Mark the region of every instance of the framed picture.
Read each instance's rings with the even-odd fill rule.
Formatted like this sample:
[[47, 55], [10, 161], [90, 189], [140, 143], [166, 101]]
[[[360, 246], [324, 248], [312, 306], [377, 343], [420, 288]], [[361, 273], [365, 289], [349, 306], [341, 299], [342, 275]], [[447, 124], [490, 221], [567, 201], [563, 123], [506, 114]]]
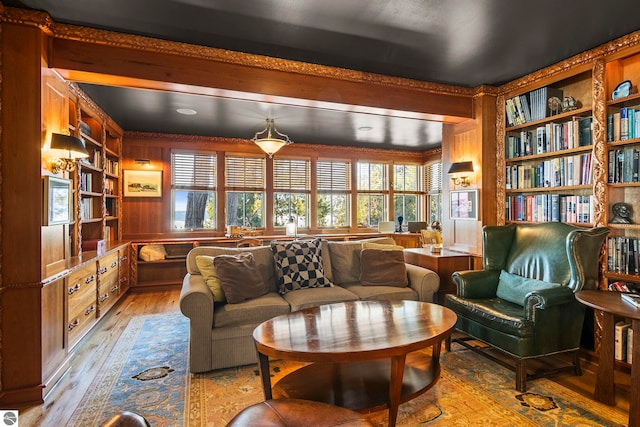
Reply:
[[162, 170], [124, 170], [123, 172], [124, 184], [124, 197], [162, 197]]
[[478, 189], [473, 190], [451, 191], [450, 194], [450, 219], [464, 219], [477, 220], [478, 216]]
[[44, 198], [43, 225], [46, 226], [73, 223], [74, 219], [73, 214], [73, 200], [71, 184], [71, 180], [53, 176], [44, 176]]

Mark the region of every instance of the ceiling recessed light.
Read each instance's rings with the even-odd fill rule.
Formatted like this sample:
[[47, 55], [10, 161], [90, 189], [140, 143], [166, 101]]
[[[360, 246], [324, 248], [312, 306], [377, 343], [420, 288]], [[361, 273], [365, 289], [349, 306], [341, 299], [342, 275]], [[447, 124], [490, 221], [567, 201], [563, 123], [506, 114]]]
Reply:
[[193, 109], [187, 108], [178, 108], [176, 111], [177, 113], [185, 115], [193, 115], [197, 114], [197, 111]]

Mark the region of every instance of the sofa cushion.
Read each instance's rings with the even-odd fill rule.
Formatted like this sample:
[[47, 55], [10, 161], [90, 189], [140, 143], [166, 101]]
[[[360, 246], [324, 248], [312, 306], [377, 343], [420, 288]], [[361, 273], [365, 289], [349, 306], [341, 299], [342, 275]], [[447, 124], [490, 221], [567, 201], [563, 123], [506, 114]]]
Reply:
[[275, 262], [276, 273], [280, 293], [284, 294], [290, 291], [309, 288], [326, 287], [331, 286], [331, 282], [325, 276], [319, 239], [307, 241], [297, 241], [286, 243], [273, 243], [271, 246]]
[[342, 286], [349, 291], [357, 295], [360, 300], [418, 300], [418, 293], [410, 287], [380, 286], [373, 286], [363, 285], [359, 283], [354, 283], [352, 284], [343, 284]]
[[213, 263], [214, 259], [212, 256], [198, 255], [196, 258], [196, 264], [207, 285], [211, 290], [213, 294], [215, 302], [222, 302], [226, 301], [222, 284], [216, 273], [215, 267]]
[[236, 304], [216, 304], [214, 311], [214, 324], [215, 328], [230, 327], [245, 325], [255, 325], [279, 315], [289, 313], [291, 307], [278, 293], [270, 292], [265, 295]]
[[363, 242], [372, 243], [395, 244], [395, 241], [389, 237], [382, 237], [363, 240], [358, 240], [342, 242], [327, 242], [331, 263], [333, 283], [339, 285], [345, 283], [350, 283], [359, 281], [360, 273], [361, 269], [360, 264], [360, 254]]
[[502, 270], [499, 279], [496, 295], [497, 297], [518, 305], [524, 306], [525, 298], [527, 294], [533, 291], [552, 288], [561, 286], [560, 284], [547, 282], [539, 280], [527, 278], [512, 274]]
[[250, 247], [240, 248], [225, 247], [204, 246], [194, 247], [188, 254], [186, 263], [187, 265], [187, 272], [193, 274], [201, 274], [196, 263], [196, 257], [202, 255], [210, 256], [214, 257], [220, 255], [235, 255], [248, 252], [253, 254], [257, 267], [266, 285], [269, 292], [277, 292], [273, 254], [271, 250], [270, 246]]
[[302, 289], [288, 292], [283, 295], [283, 297], [289, 304], [292, 312], [305, 308], [334, 303], [359, 300], [358, 296], [351, 292], [339, 286], [335, 286], [319, 288]]
[[404, 248], [403, 246], [394, 244], [390, 244], [378, 243], [363, 241], [362, 244], [362, 248], [365, 249], [369, 248], [376, 249], [398, 250], [402, 251]]
[[408, 280], [403, 250], [365, 248], [361, 250], [360, 262], [361, 260], [361, 268], [360, 281], [362, 285], [369, 286], [385, 286], [404, 287], [408, 286]]
[[268, 292], [256, 265], [253, 254], [249, 253], [241, 253], [237, 255], [221, 255], [214, 257], [213, 263], [218, 277], [222, 285], [227, 302], [233, 304], [238, 303], [264, 295]]

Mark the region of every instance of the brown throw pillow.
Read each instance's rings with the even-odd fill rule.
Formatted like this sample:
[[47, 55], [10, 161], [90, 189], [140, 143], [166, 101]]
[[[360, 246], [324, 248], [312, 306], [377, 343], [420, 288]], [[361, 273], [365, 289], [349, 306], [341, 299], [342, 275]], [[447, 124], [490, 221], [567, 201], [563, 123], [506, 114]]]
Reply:
[[215, 257], [213, 261], [216, 273], [221, 282], [225, 297], [228, 303], [238, 303], [267, 294], [267, 289], [258, 270], [252, 253], [241, 253], [235, 256], [229, 255], [220, 255]]
[[362, 285], [373, 286], [379, 285], [399, 287], [404, 287], [408, 286], [408, 281], [406, 268], [403, 251], [399, 250], [364, 248], [361, 252], [361, 270], [360, 281]]

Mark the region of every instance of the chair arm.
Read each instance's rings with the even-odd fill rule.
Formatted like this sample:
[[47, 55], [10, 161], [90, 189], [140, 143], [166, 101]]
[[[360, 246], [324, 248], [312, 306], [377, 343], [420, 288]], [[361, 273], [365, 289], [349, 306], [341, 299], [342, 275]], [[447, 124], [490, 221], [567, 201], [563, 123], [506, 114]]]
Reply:
[[575, 301], [575, 296], [572, 289], [566, 286], [562, 286], [558, 287], [550, 288], [530, 292], [525, 298], [524, 305], [527, 318], [533, 318], [535, 309], [547, 309], [556, 306], [568, 304]]
[[457, 289], [457, 295], [464, 298], [474, 299], [493, 298], [496, 294], [500, 272], [491, 270], [469, 270], [467, 271], [460, 271], [452, 273], [452, 279], [455, 284]]
[[440, 279], [437, 273], [429, 269], [411, 264], [406, 264], [405, 263], [409, 281], [409, 286], [417, 292], [419, 301], [428, 302], [433, 302], [433, 296], [440, 286]]
[[211, 338], [213, 326], [214, 303], [213, 294], [205, 282], [201, 275], [187, 273], [184, 278], [180, 296], [180, 309], [183, 314], [190, 319], [190, 372], [203, 372], [211, 370], [213, 344]]

